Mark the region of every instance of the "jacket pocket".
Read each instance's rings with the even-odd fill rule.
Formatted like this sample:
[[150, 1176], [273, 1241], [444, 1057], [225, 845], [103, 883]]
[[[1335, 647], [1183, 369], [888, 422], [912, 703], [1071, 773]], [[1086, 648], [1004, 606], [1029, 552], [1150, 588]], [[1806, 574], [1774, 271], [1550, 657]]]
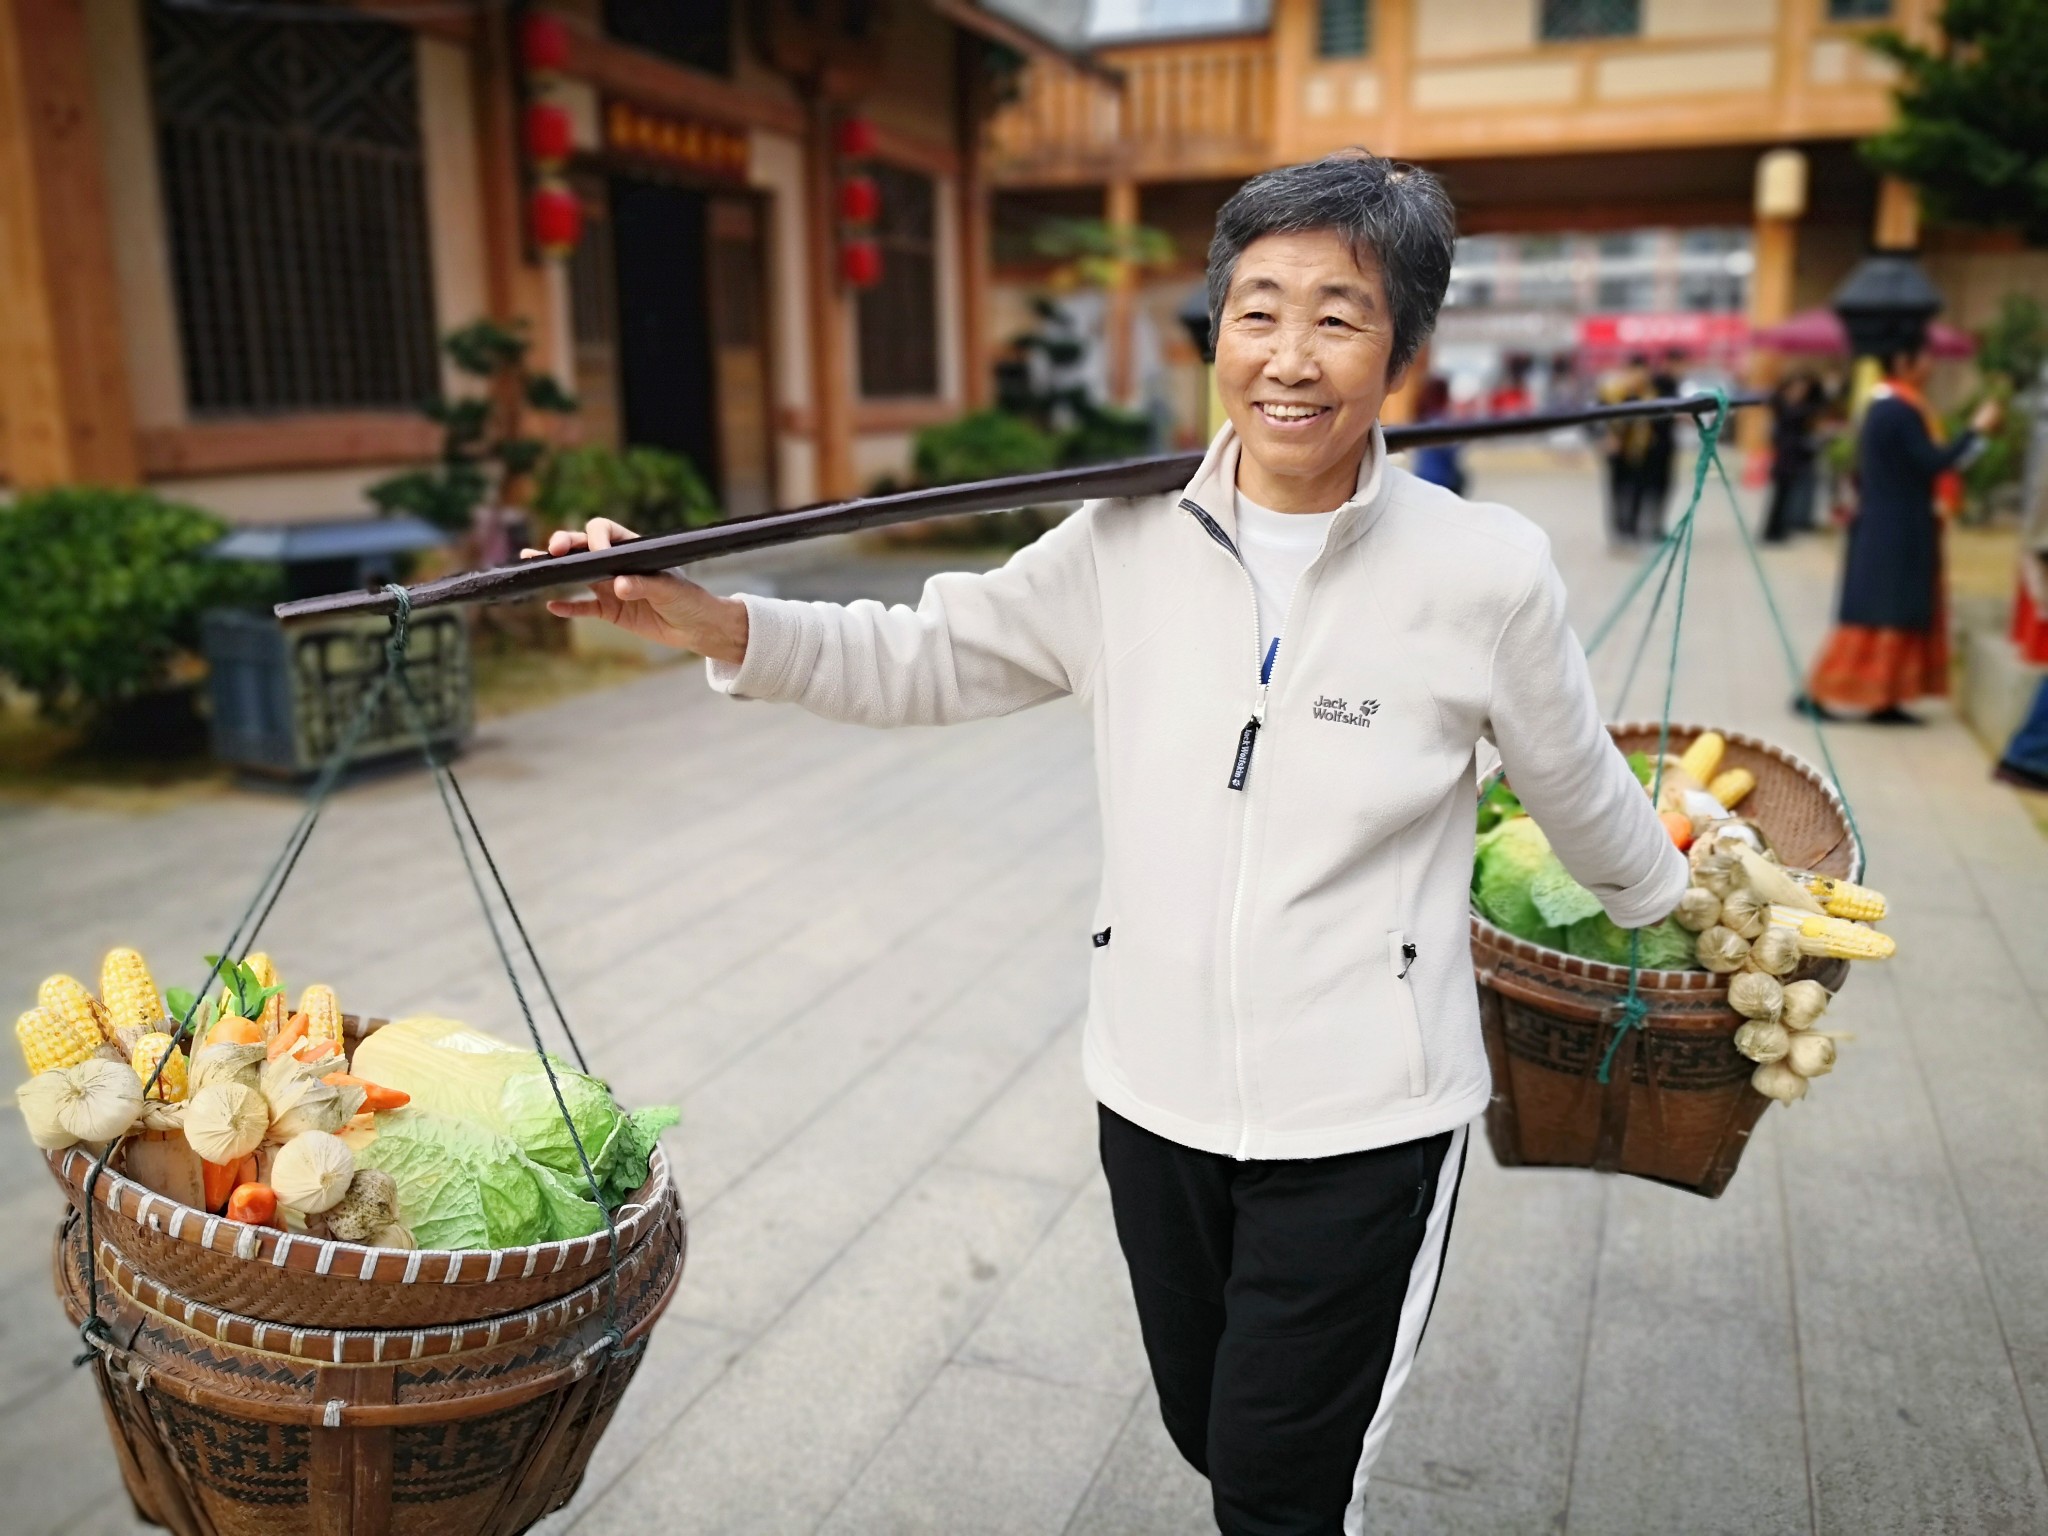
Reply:
[[1421, 1097], [1426, 1091], [1426, 1069], [1420, 1021], [1410, 973], [1415, 960], [1415, 951], [1402, 930], [1390, 930], [1387, 936], [1389, 969], [1393, 987], [1395, 1010], [1395, 1027], [1399, 1031], [1407, 1062], [1409, 1097]]

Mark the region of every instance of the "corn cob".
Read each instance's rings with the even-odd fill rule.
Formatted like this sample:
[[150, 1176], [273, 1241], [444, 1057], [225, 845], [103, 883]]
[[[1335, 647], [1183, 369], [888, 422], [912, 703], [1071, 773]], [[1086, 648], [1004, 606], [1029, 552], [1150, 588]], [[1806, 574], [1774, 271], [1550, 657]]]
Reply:
[[1879, 892], [1847, 881], [1821, 875], [1807, 874], [1799, 877], [1802, 884], [1818, 900], [1829, 915], [1846, 919], [1873, 921], [1884, 918], [1889, 910], [1886, 898]]
[[1725, 738], [1717, 731], [1708, 731], [1701, 734], [1685, 751], [1679, 759], [1679, 766], [1702, 785], [1711, 784], [1726, 748]]
[[81, 983], [69, 975], [59, 974], [47, 978], [38, 990], [37, 1005], [78, 1030], [96, 1032], [102, 1041], [113, 1039], [112, 1025], [106, 1010]]
[[337, 997], [333, 988], [323, 984], [310, 984], [302, 992], [298, 1011], [306, 1015], [308, 1022], [305, 1038], [308, 1045], [331, 1041], [339, 1048], [344, 1046], [343, 1027]]
[[[286, 1022], [287, 1016], [285, 994], [279, 991], [264, 1003], [259, 1018], [266, 1039], [273, 1038]], [[278, 972], [268, 953], [258, 952], [248, 956], [246, 963], [255, 974], [260, 985], [266, 988], [278, 985]]]
[[162, 1060], [163, 1065], [154, 1085], [146, 1094], [147, 1098], [169, 1102], [180, 1102], [186, 1097], [188, 1082], [188, 1066], [184, 1053], [176, 1048], [170, 1035], [161, 1031], [142, 1036], [135, 1046], [129, 1064], [146, 1085]]
[[123, 947], [109, 951], [102, 963], [100, 996], [114, 1031], [136, 1026], [153, 1030], [160, 1026], [167, 1015], [162, 996], [141, 954], [134, 949]]
[[1756, 780], [1750, 770], [1738, 767], [1726, 771], [1713, 778], [1708, 785], [1708, 792], [1725, 807], [1732, 810], [1755, 788]]
[[1890, 937], [1862, 924], [1830, 916], [1809, 914], [1792, 907], [1777, 905], [1771, 908], [1772, 924], [1789, 929], [1798, 941], [1801, 953], [1811, 957], [1855, 959], [1885, 959], [1896, 953], [1896, 944]]
[[47, 1009], [38, 1007], [22, 1013], [15, 1024], [15, 1033], [29, 1071], [33, 1075], [55, 1068], [72, 1066], [94, 1057], [102, 1042], [91, 1034], [55, 1016]]

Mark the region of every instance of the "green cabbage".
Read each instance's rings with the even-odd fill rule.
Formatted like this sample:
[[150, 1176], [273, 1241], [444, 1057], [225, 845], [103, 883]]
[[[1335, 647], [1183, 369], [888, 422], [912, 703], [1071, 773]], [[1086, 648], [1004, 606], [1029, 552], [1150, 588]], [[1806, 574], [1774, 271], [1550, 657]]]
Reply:
[[1533, 901], [1532, 882], [1552, 856], [1548, 840], [1532, 819], [1524, 816], [1510, 819], [1477, 838], [1472, 891], [1474, 903], [1481, 915], [1508, 933], [1540, 944], [1561, 947], [1561, 929], [1545, 920]]
[[510, 1247], [585, 1236], [604, 1229], [604, 1215], [573, 1183], [527, 1156], [509, 1138], [456, 1118], [409, 1107], [377, 1114], [374, 1137], [357, 1146], [357, 1165], [386, 1171], [397, 1183], [401, 1220], [422, 1248], [484, 1249]]
[[1603, 910], [1596, 895], [1575, 880], [1553, 852], [1547, 858], [1530, 883], [1530, 898], [1544, 923], [1559, 928], [1566, 928]]
[[[454, 1021], [421, 1015], [384, 1025], [366, 1037], [353, 1054], [352, 1072], [370, 1081], [408, 1093], [415, 1108], [459, 1119], [506, 1137], [529, 1158], [587, 1194], [589, 1181], [539, 1055]], [[629, 1114], [618, 1107], [605, 1083], [578, 1072], [551, 1054], [547, 1058], [606, 1204], [616, 1206], [647, 1178], [648, 1160], [658, 1134], [681, 1118], [674, 1107], [654, 1107]]]
[[[1601, 912], [1573, 922], [1566, 931], [1564, 949], [1573, 954], [1610, 964], [1626, 966], [1630, 958], [1630, 931], [1619, 927]], [[1639, 965], [1644, 969], [1670, 970], [1695, 969], [1696, 936], [1669, 918], [1640, 931]]]

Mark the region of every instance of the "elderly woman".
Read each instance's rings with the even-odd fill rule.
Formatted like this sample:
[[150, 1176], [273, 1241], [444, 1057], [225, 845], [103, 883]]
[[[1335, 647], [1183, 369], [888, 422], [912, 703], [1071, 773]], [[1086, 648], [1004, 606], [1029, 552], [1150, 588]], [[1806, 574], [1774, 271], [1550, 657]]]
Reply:
[[[1075, 937], [1093, 972], [1084, 1071], [1099, 1105], [1101, 1152], [1165, 1424], [1184, 1456], [1211, 1480], [1216, 1521], [1225, 1533], [1330, 1533], [1359, 1529], [1368, 1481], [1435, 1297], [1471, 1124], [1490, 1096], [1467, 944], [1477, 750], [1489, 738], [1566, 864], [1622, 926], [1650, 925], [1674, 907], [1688, 872], [1601, 721], [1544, 534], [1507, 507], [1471, 503], [1391, 466], [1376, 417], [1433, 326], [1452, 262], [1454, 211], [1433, 177], [1358, 151], [1256, 176], [1221, 209], [1207, 266], [1218, 388], [1229, 419], [1182, 493], [1087, 505], [995, 572], [933, 577], [917, 608], [718, 598], [675, 576], [612, 578], [554, 612], [595, 615], [706, 656], [713, 688], [874, 726], [956, 723], [1076, 695], [1095, 729], [1106, 866], [1090, 938]], [[586, 535], [562, 534], [552, 553], [584, 547]], [[625, 534], [598, 523], [592, 547]]]

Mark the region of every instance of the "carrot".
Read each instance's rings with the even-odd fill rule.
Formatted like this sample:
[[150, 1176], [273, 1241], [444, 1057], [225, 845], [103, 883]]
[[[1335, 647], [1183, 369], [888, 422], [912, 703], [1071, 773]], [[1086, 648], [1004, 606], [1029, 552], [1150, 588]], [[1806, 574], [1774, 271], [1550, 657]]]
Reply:
[[258, 1157], [254, 1151], [243, 1157], [236, 1166], [235, 1185], [254, 1183], [260, 1182]]
[[1669, 836], [1677, 848], [1682, 851], [1686, 850], [1694, 840], [1692, 821], [1683, 813], [1675, 810], [1662, 812], [1660, 818]]
[[324, 1076], [322, 1081], [332, 1086], [361, 1088], [365, 1092], [364, 1108], [377, 1111], [397, 1109], [409, 1104], [410, 1094], [400, 1090], [390, 1089], [345, 1072], [334, 1072]]
[[208, 1043], [261, 1044], [264, 1039], [260, 1022], [229, 1015], [217, 1021], [212, 1027], [207, 1036]]
[[315, 1062], [339, 1055], [339, 1048], [335, 1041], [326, 1040], [303, 1046], [293, 1053], [297, 1060], [307, 1063]]
[[277, 1060], [290, 1052], [297, 1043], [303, 1039], [309, 1025], [308, 1015], [302, 1012], [293, 1015], [268, 1043], [266, 1049], [266, 1060]]
[[277, 1208], [277, 1197], [274, 1188], [263, 1184], [250, 1182], [238, 1185], [232, 1192], [228, 1200], [226, 1212], [228, 1219], [252, 1225], [264, 1225], [273, 1222]]
[[203, 1196], [208, 1213], [217, 1213], [229, 1198], [237, 1183], [238, 1163], [220, 1164], [202, 1161]]

